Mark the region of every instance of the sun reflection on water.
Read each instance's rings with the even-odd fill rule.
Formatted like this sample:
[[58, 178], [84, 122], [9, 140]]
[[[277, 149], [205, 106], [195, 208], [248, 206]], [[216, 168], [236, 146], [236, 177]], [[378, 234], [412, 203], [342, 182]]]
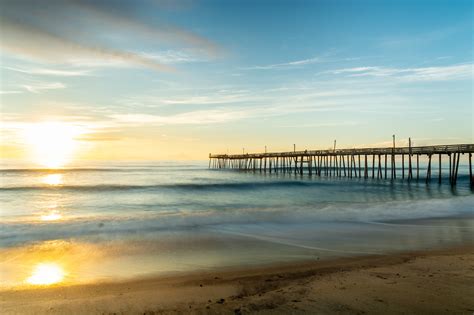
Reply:
[[53, 186], [61, 185], [63, 182], [63, 175], [61, 174], [48, 174], [42, 178], [42, 183]]
[[52, 212], [40, 216], [41, 221], [55, 221], [59, 220], [63, 218], [62, 214], [58, 211], [54, 210], [55, 211], [50, 211]]
[[34, 268], [31, 275], [26, 280], [27, 283], [34, 285], [50, 285], [62, 282], [65, 276], [65, 273], [63, 269], [59, 264], [55, 263], [38, 263]]

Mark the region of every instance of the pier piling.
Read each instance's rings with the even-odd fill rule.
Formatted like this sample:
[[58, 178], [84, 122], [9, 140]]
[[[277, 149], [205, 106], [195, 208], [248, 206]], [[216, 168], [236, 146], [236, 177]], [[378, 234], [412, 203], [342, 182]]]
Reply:
[[[420, 180], [420, 156], [427, 156], [427, 162], [425, 182], [430, 183], [432, 176], [432, 156], [438, 154], [438, 184], [442, 183], [443, 174], [442, 170], [443, 156], [447, 156], [448, 167], [449, 171], [447, 175], [448, 181], [452, 187], [456, 186], [458, 177], [461, 156], [468, 154], [469, 182], [470, 187], [474, 187], [474, 180], [472, 172], [472, 155], [474, 151], [474, 144], [464, 144], [412, 147], [410, 138], [409, 147], [342, 149], [320, 150], [312, 150], [271, 153], [245, 153], [233, 155], [225, 154], [209, 155], [208, 168], [213, 169], [235, 169], [243, 171], [278, 173], [292, 173], [302, 175], [306, 172], [309, 175], [333, 177], [362, 178], [369, 179], [371, 167], [371, 178], [396, 180], [397, 176], [397, 158], [401, 163], [401, 178], [405, 180], [405, 154], [408, 158], [408, 169], [407, 178], [409, 182], [414, 178], [412, 158], [416, 154], [416, 179]], [[372, 156], [371, 166], [368, 160]], [[387, 175], [389, 167], [391, 175]], [[390, 155], [390, 168], [388, 161]]]

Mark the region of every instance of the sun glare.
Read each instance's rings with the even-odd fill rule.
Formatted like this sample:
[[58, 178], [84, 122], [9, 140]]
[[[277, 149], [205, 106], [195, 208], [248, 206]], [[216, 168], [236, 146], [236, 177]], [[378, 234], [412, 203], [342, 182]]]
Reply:
[[56, 221], [62, 219], [62, 214], [58, 211], [55, 210], [50, 212], [46, 214], [40, 216], [41, 221]]
[[41, 179], [41, 181], [45, 184], [53, 186], [61, 185], [63, 183], [62, 174], [48, 174]]
[[30, 147], [30, 148], [34, 162], [43, 166], [51, 168], [61, 167], [68, 163], [72, 158], [78, 146], [77, 137], [83, 133], [80, 127], [62, 122], [44, 122], [31, 125], [25, 131], [25, 137]]
[[27, 283], [35, 285], [49, 285], [61, 282], [64, 278], [65, 274], [61, 266], [55, 263], [40, 263], [36, 265], [30, 277], [26, 279]]

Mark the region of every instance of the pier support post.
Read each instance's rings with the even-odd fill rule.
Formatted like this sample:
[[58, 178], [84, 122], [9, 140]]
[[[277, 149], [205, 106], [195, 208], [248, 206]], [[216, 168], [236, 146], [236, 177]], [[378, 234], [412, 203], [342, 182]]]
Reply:
[[419, 179], [419, 154], [417, 154], [417, 182]]
[[455, 177], [456, 163], [456, 159], [457, 157], [455, 152], [453, 155], [452, 167], [451, 174], [451, 181], [450, 179], [451, 186], [454, 186], [455, 184]]
[[431, 179], [431, 164], [432, 156], [430, 153], [428, 156], [428, 163], [426, 179], [426, 183], [430, 183], [429, 182]]
[[358, 178], [357, 177], [357, 166], [355, 156], [353, 153], [352, 157], [353, 165], [354, 173], [354, 177]]
[[348, 173], [348, 177], [351, 178], [352, 178], [352, 160], [351, 160], [349, 155], [347, 155], [347, 161]]
[[361, 161], [360, 154], [358, 154], [358, 164], [359, 178], [361, 178]]
[[303, 164], [304, 156], [301, 156], [300, 167], [300, 175], [303, 175]]
[[367, 179], [368, 177], [368, 167], [367, 156], [365, 153], [364, 158], [365, 156], [364, 167], [364, 178]]
[[383, 179], [381, 178], [383, 178], [382, 175], [382, 158], [380, 154], [379, 155], [379, 168], [377, 172], [377, 178]]
[[340, 155], [339, 160], [339, 177], [342, 177], [343, 175], [343, 170], [344, 156], [342, 155]]
[[375, 176], [375, 154], [373, 155], [372, 164], [372, 177], [374, 180]]
[[332, 171], [332, 161], [333, 159], [331, 154], [329, 157], [329, 177], [331, 177], [333, 172]]
[[439, 169], [438, 180], [439, 184], [441, 184], [442, 176], [442, 166], [441, 164], [442, 156], [440, 152], [439, 157]]
[[408, 180], [411, 180], [413, 178], [412, 169], [412, 155], [410, 152], [408, 156], [409, 158], [408, 173]]
[[470, 182], [470, 186], [471, 188], [474, 187], [474, 179], [472, 173], [472, 153], [469, 153], [469, 170]]
[[345, 160], [344, 156], [341, 156], [341, 157], [343, 164], [344, 173], [344, 177], [346, 177], [346, 169]]
[[459, 166], [459, 162], [461, 153], [457, 153], [457, 157], [456, 166], [454, 177], [454, 186], [456, 186], [457, 182], [458, 172]]
[[312, 176], [312, 156], [308, 156], [308, 170], [309, 176]]
[[450, 153], [448, 153], [449, 161], [449, 181], [451, 184], [452, 178], [452, 158]]
[[396, 177], [396, 172], [395, 161], [395, 157], [394, 148], [392, 148], [391, 161], [391, 179], [395, 179]]
[[404, 155], [402, 152], [402, 179], [406, 178], [405, 177], [404, 170], [405, 170], [404, 161]]
[[295, 162], [294, 167], [294, 172], [295, 176], [297, 174], [298, 164], [298, 156], [296, 156], [295, 159], [294, 164]]

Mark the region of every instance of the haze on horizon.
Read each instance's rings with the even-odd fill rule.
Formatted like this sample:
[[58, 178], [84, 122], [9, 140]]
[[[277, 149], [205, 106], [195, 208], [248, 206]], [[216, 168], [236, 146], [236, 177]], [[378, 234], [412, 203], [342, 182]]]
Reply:
[[24, 160], [49, 166], [61, 166], [68, 155], [77, 160], [118, 160], [205, 159], [209, 153], [233, 153], [263, 151], [266, 144], [269, 151], [291, 150], [294, 142], [299, 149], [328, 148], [336, 138], [339, 147], [390, 145], [392, 133], [403, 145], [410, 136], [416, 145], [473, 142], [473, 34], [474, 22], [472, 1], [195, 1], [59, 1], [7, 0], [0, 3], [0, 91], [1, 111], [0, 142], [2, 159]]

